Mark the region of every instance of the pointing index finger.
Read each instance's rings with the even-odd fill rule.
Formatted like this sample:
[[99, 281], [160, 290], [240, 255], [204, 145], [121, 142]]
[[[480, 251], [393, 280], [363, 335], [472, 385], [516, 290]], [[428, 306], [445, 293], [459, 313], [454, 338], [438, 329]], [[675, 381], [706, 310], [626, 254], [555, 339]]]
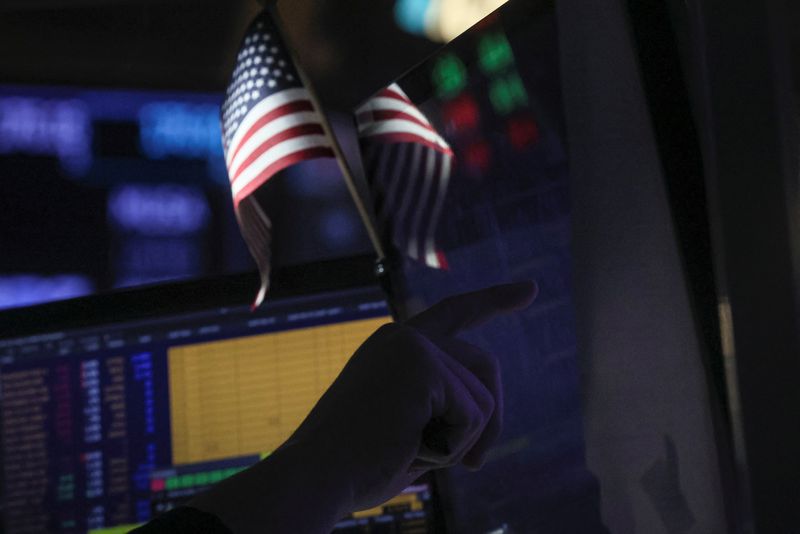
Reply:
[[460, 331], [478, 326], [497, 316], [527, 308], [535, 299], [538, 292], [538, 287], [534, 280], [500, 285], [447, 298], [410, 319], [405, 323], [423, 331], [448, 336], [452, 336]]

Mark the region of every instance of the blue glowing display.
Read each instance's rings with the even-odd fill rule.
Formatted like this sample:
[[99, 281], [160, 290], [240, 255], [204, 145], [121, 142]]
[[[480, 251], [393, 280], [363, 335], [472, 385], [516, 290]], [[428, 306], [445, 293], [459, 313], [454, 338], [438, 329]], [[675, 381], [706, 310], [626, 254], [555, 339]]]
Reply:
[[170, 238], [157, 237], [153, 238], [135, 237], [122, 241], [115, 267], [116, 277], [114, 287], [127, 287], [164, 281], [197, 276], [202, 272], [203, 263], [202, 244], [202, 239]]
[[[5, 202], [0, 225], [7, 229], [0, 242], [0, 309], [74, 297], [118, 287], [249, 270], [253, 264], [240, 233], [230, 201], [230, 186], [221, 145], [219, 109], [223, 94], [176, 91], [114, 90], [94, 88], [0, 84], [0, 173], [4, 178], [0, 192]], [[348, 221], [318, 222], [333, 208], [353, 208], [338, 167], [333, 158], [308, 161], [289, 170], [281, 189], [295, 208], [281, 219], [276, 231], [289, 234], [305, 224], [312, 235], [280, 240], [288, 244], [284, 252], [289, 263], [360, 251], [366, 237], [357, 225], [351, 240]], [[54, 270], [81, 276], [54, 277]], [[17, 273], [37, 273], [20, 277]], [[66, 478], [64, 488], [72, 487]]]
[[202, 189], [172, 184], [131, 184], [117, 187], [110, 193], [108, 203], [108, 215], [111, 222], [118, 228], [131, 233], [149, 236], [182, 236], [195, 234], [203, 229], [209, 224], [210, 212], [207, 199]]
[[76, 99], [47, 99], [12, 96], [0, 98], [0, 153], [5, 154], [19, 153], [39, 156], [44, 155], [58, 158], [63, 169], [71, 174], [84, 174], [92, 163], [92, 126], [89, 112], [85, 103]]
[[37, 304], [44, 302], [55, 300], [73, 298], [90, 294], [94, 292], [94, 284], [87, 276], [76, 274], [65, 274], [49, 276], [34, 274], [17, 274], [0, 276], [0, 309]]
[[167, 102], [146, 103], [139, 111], [140, 141], [143, 152], [150, 158], [157, 159], [168, 157], [199, 158], [209, 159], [222, 157], [221, 132], [218, 106], [210, 104], [194, 104], [182, 102]]

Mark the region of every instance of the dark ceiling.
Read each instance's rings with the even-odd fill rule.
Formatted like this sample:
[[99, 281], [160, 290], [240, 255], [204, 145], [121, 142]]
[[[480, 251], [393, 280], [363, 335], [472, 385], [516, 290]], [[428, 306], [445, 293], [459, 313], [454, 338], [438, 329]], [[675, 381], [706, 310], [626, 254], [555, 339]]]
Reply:
[[[238, 43], [246, 25], [261, 6], [254, 0], [3, 0], [0, 17], [0, 81], [7, 83], [32, 83], [122, 87], [165, 88], [220, 91], [226, 86]], [[324, 102], [331, 107], [348, 109], [433, 51], [437, 46], [426, 40], [409, 36], [398, 29], [392, 19], [393, 0], [349, 0], [342, 2], [311, 0], [283, 0], [278, 3], [286, 31], [300, 60]]]
[[[246, 25], [260, 8], [257, 0], [1, 0], [0, 14], [0, 82], [183, 89], [221, 91], [226, 86], [236, 48]], [[324, 102], [330, 107], [348, 109], [436, 49], [436, 45], [426, 40], [409, 36], [398, 29], [392, 19], [393, 0], [278, 0], [278, 6], [296, 53]], [[787, 33], [791, 41], [795, 79], [800, 81], [800, 33], [791, 25]], [[800, 21], [800, 2], [787, 0], [784, 4], [790, 21]]]

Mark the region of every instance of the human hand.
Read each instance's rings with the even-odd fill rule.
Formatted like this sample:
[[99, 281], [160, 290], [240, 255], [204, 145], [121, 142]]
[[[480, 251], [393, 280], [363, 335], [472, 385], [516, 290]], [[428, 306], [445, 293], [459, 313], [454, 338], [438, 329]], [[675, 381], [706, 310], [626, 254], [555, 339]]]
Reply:
[[355, 353], [338, 377], [285, 446], [298, 447], [309, 455], [324, 456], [327, 474], [349, 485], [349, 501], [342, 504], [345, 513], [378, 505], [401, 491], [427, 470], [461, 464], [476, 468], [482, 465], [487, 451], [501, 431], [503, 401], [499, 363], [496, 356], [455, 337], [459, 331], [477, 326], [497, 316], [526, 308], [535, 298], [538, 289], [533, 281], [499, 286], [448, 298], [405, 322], [387, 324], [376, 331]]

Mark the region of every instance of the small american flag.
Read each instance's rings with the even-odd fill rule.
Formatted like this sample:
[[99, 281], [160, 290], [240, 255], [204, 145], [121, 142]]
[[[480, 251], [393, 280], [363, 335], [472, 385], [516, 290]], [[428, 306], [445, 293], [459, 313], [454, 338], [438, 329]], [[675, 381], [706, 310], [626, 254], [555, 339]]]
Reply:
[[373, 197], [379, 222], [383, 231], [404, 254], [433, 268], [448, 268], [446, 257], [436, 242], [436, 230], [443, 207], [452, 170], [454, 156], [452, 149], [397, 84], [392, 84], [365, 103], [356, 113], [359, 135], [367, 178]]
[[274, 21], [265, 9], [250, 25], [243, 40], [221, 111], [223, 147], [232, 191], [234, 206], [243, 236], [259, 268], [262, 284], [254, 305], [261, 305], [269, 285], [271, 228], [270, 221], [253, 193], [273, 176], [287, 167], [309, 159], [334, 156], [330, 142], [325, 133], [320, 115], [317, 111]]

